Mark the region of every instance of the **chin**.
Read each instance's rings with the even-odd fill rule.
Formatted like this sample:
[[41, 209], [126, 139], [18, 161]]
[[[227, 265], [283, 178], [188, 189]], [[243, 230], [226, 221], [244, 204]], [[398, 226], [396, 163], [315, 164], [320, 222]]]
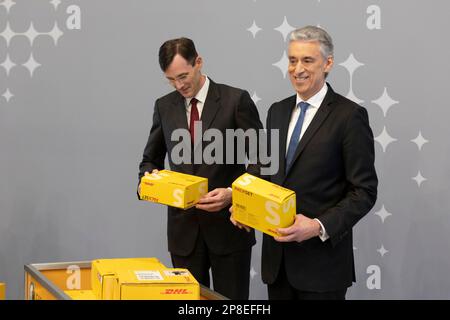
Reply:
[[308, 88], [306, 88], [303, 86], [296, 86], [296, 91], [300, 94], [304, 94], [308, 92]]

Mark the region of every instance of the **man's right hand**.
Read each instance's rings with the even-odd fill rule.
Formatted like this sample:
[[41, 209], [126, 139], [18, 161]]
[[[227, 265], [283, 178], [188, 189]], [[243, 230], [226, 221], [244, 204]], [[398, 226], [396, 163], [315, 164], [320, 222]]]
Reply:
[[[138, 190], [139, 195], [140, 197], [141, 189], [141, 183], [139, 183]], [[158, 173], [159, 170], [157, 169], [153, 169], [152, 173]], [[144, 176], [146, 176], [150, 175], [150, 174], [147, 170], [144, 174]]]
[[233, 207], [231, 206], [229, 210], [231, 214], [230, 216], [230, 220], [232, 224], [240, 229], [244, 228], [248, 233], [249, 231], [250, 233], [251, 229], [250, 227], [243, 224], [235, 220], [233, 216]]

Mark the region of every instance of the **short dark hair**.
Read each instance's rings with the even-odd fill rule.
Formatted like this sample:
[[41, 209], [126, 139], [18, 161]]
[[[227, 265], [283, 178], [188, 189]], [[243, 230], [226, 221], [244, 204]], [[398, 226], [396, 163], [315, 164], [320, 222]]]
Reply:
[[193, 66], [198, 55], [195, 47], [194, 42], [190, 39], [182, 37], [180, 38], [169, 40], [163, 43], [159, 50], [159, 63], [161, 68], [163, 72], [166, 71], [169, 66], [172, 62], [174, 58], [178, 53], [180, 55]]

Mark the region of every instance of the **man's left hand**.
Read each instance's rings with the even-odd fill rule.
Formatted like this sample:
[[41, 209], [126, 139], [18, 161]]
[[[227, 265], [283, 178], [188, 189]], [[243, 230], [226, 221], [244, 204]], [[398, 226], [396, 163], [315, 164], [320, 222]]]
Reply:
[[289, 227], [285, 228], [278, 228], [277, 232], [281, 235], [273, 238], [279, 242], [294, 242], [292, 241], [301, 242], [309, 239], [319, 235], [320, 227], [321, 227], [319, 222], [313, 219], [311, 219], [301, 214], [297, 214], [293, 225]]
[[200, 199], [195, 208], [211, 212], [216, 212], [226, 207], [231, 203], [231, 199], [232, 191], [227, 188], [216, 188], [205, 195]]

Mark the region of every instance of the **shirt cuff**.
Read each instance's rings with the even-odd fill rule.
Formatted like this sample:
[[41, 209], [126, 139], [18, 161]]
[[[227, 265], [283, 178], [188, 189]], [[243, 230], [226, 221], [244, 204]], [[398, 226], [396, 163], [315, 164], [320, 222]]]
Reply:
[[319, 238], [323, 241], [321, 242], [325, 242], [328, 238], [329, 240], [329, 235], [327, 233], [325, 228], [319, 219], [315, 218], [314, 220], [318, 221], [320, 225], [321, 229], [321, 235], [320, 233]]

